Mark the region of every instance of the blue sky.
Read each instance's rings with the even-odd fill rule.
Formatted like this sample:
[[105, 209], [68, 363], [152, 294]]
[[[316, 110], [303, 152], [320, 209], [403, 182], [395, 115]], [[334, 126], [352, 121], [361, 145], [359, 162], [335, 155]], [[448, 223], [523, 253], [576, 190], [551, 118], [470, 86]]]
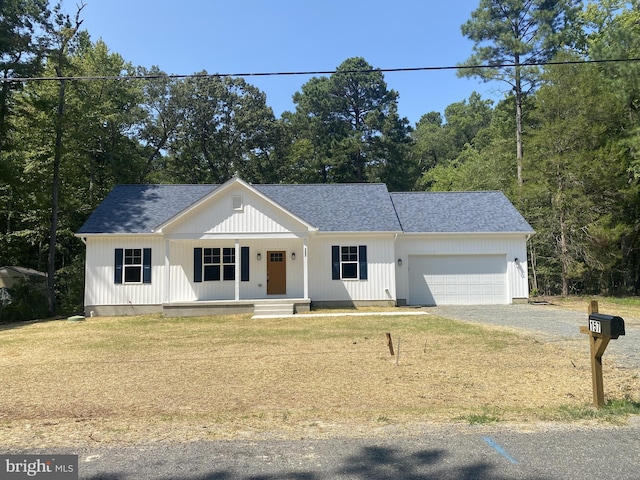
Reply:
[[[149, 67], [156, 65], [169, 74], [189, 74], [205, 70], [210, 73], [240, 73], [294, 71], [332, 71], [347, 58], [361, 55], [375, 68], [406, 68], [451, 66], [466, 60], [472, 53], [472, 43], [461, 35], [460, 27], [478, 6], [479, 0], [394, 0], [186, 0], [85, 0], [86, 6], [82, 12], [83, 26], [95, 41], [102, 38], [112, 52], [117, 52], [134, 65]], [[413, 124], [425, 113], [444, 110], [449, 104], [467, 99], [474, 90], [486, 98], [499, 99], [503, 96], [501, 84], [485, 84], [476, 79], [458, 78], [454, 70], [440, 71], [398, 72], [384, 73], [388, 87], [399, 92], [399, 113]], [[295, 109], [291, 97], [311, 76], [244, 77], [267, 94], [267, 102], [279, 117], [283, 111]], [[66, 0], [66, 9], [72, 13], [76, 3]]]

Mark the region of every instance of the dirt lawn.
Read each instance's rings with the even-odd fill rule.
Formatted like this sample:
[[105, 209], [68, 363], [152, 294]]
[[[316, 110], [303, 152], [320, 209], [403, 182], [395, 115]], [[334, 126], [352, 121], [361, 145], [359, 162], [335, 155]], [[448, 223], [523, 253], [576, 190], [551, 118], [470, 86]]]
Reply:
[[[93, 443], [122, 443], [256, 437], [319, 437], [333, 435], [367, 435], [434, 422], [510, 421], [533, 425], [538, 422], [567, 420], [567, 412], [587, 408], [593, 398], [587, 342], [544, 343], [509, 331], [460, 323], [430, 315], [374, 316], [348, 316], [254, 320], [249, 315], [179, 319], [151, 316], [88, 319], [84, 322], [50, 321], [0, 327], [0, 364], [2, 392], [0, 403], [0, 442], [7, 448], [29, 448]], [[640, 401], [638, 372], [619, 369], [605, 362], [605, 390], [608, 398]], [[385, 333], [391, 333], [397, 356], [390, 356]]]

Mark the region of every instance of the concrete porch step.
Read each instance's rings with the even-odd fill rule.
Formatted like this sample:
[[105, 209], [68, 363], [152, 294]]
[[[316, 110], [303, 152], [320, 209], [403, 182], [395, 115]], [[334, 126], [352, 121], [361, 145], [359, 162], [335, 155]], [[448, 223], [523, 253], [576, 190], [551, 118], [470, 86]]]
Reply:
[[269, 317], [286, 316], [294, 314], [294, 302], [256, 302], [254, 306], [254, 317]]

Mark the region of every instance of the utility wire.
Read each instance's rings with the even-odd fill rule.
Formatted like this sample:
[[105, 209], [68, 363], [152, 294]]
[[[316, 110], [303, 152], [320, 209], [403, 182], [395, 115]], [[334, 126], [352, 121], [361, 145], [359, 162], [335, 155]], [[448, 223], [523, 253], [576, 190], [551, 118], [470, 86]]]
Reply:
[[509, 63], [498, 64], [421, 67], [389, 68], [378, 68], [367, 70], [346, 70], [271, 72], [237, 73], [167, 74], [127, 75], [117, 76], [67, 76], [45, 77], [8, 77], [0, 78], [0, 83], [24, 83], [38, 81], [83, 81], [106, 80], [138, 80], [161, 79], [207, 78], [222, 77], [257, 77], [280, 76], [323, 75], [380, 72], [384, 73], [399, 72], [456, 70], [489, 69], [539, 66], [595, 64], [606, 63], [623, 63], [640, 62], [640, 58], [629, 58], [627, 59], [590, 60], [559, 61], [524, 63], [517, 64]]

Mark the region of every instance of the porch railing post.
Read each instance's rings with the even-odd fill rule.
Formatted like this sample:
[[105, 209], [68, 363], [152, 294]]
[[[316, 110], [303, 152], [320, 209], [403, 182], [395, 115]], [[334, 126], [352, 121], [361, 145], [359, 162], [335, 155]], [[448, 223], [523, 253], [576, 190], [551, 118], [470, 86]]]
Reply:
[[241, 275], [240, 260], [241, 256], [240, 245], [239, 239], [236, 239], [235, 242], [235, 300], [238, 301], [240, 300], [240, 283]]
[[309, 299], [309, 287], [308, 270], [309, 272], [308, 265], [308, 239], [304, 237], [303, 242], [303, 292], [305, 300]]

